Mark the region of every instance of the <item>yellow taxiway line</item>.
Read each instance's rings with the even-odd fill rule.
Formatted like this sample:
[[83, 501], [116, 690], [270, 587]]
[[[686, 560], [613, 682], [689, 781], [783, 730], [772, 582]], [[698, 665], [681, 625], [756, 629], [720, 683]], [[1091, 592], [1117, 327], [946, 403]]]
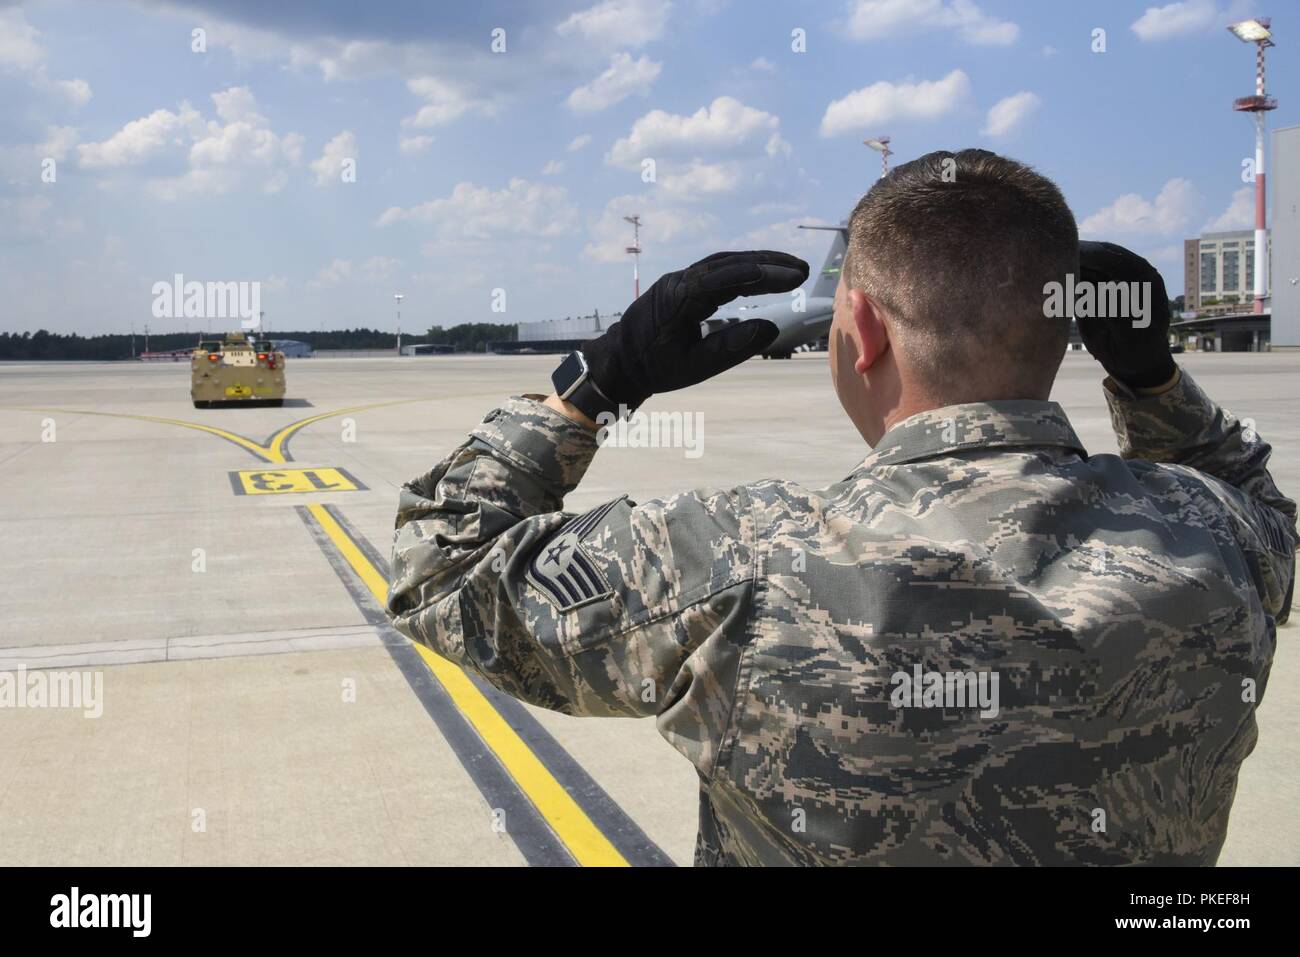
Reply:
[[215, 435], [245, 449], [268, 463], [283, 464], [288, 461], [285, 456], [284, 447], [289, 438], [306, 426], [331, 417], [405, 403], [428, 401], [428, 397], [388, 401], [340, 409], [315, 415], [292, 423], [277, 431], [263, 444], [233, 432], [213, 426], [183, 420], [138, 414], [72, 409], [24, 407], [5, 407], [15, 411], [104, 416], [167, 424], [204, 432]]
[[295, 433], [306, 426], [327, 418], [401, 404], [428, 400], [426, 398], [387, 401], [346, 408], [318, 414], [290, 424], [274, 433], [265, 446], [260, 447], [262, 452], [271, 463], [283, 463], [287, 461], [284, 455], [284, 445]]
[[237, 434], [211, 426], [175, 419], [137, 414], [106, 412], [88, 410], [39, 407], [5, 407], [10, 410], [40, 413], [49, 413], [87, 415], [129, 419], [178, 426], [209, 433], [231, 442], [268, 461], [278, 461], [267, 457], [268, 448]]
[[[413, 643], [416, 650], [473, 727], [566, 848], [581, 866], [631, 866], [517, 733], [459, 667], [419, 643]], [[105, 416], [174, 425], [213, 434], [244, 449], [267, 462], [276, 464], [287, 463], [284, 446], [288, 439], [307, 425], [335, 416], [425, 399], [405, 399], [339, 409], [309, 417], [279, 429], [263, 444], [224, 429], [183, 420], [145, 415], [50, 408], [10, 408], [22, 411]], [[386, 604], [388, 583], [364, 553], [322, 505], [312, 503], [307, 509], [382, 608]]]
[[[577, 862], [584, 866], [631, 866], [526, 744], [459, 667], [416, 642], [415, 648], [458, 707]], [[387, 602], [388, 582], [328, 511], [320, 504], [307, 505], [308, 511], [381, 606]]]

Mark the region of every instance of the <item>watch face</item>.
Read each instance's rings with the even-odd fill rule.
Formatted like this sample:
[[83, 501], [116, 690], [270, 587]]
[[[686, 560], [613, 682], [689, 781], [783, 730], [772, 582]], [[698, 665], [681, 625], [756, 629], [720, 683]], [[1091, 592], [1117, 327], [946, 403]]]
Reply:
[[552, 374], [552, 382], [558, 396], [563, 399], [567, 399], [572, 392], [585, 378], [587, 370], [581, 354], [575, 351], [569, 354]]

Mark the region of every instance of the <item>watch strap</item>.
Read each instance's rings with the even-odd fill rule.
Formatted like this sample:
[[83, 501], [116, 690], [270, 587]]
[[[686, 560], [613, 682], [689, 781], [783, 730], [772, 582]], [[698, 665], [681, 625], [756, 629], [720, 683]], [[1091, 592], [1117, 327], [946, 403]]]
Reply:
[[573, 390], [566, 400], [576, 407], [585, 415], [593, 421], [597, 421], [600, 414], [607, 413], [618, 416], [620, 410], [617, 403], [607, 397], [594, 382], [589, 375]]

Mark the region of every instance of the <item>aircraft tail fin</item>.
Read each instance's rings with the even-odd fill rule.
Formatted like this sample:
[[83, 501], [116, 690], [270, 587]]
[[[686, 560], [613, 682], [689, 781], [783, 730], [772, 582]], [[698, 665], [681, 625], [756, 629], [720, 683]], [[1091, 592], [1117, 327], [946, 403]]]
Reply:
[[836, 232], [827, 256], [818, 276], [809, 294], [813, 298], [821, 297], [830, 298], [834, 296], [847, 247], [848, 230], [846, 221], [837, 226], [802, 225], [797, 228], [830, 231]]

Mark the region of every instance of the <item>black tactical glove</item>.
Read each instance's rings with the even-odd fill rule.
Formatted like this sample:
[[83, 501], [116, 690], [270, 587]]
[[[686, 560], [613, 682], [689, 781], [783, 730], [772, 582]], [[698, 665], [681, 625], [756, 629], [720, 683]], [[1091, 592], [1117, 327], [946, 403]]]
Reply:
[[1158, 271], [1145, 259], [1119, 245], [1103, 242], [1080, 242], [1080, 280], [1094, 284], [1094, 291], [1101, 282], [1150, 282], [1150, 323], [1144, 328], [1134, 328], [1133, 317], [1076, 318], [1083, 344], [1112, 377], [1127, 386], [1135, 388], [1153, 388], [1168, 382], [1175, 375], [1177, 368], [1170, 351], [1168, 336], [1171, 315], [1165, 285]]
[[721, 306], [740, 296], [785, 292], [799, 287], [809, 276], [808, 263], [794, 256], [773, 251], [718, 252], [681, 271], [665, 274], [640, 296], [606, 332], [581, 346], [593, 383], [611, 400], [634, 410], [653, 394], [677, 390], [704, 381], [758, 354], [778, 337], [779, 327], [766, 319], [742, 321], [702, 337], [700, 325]]

